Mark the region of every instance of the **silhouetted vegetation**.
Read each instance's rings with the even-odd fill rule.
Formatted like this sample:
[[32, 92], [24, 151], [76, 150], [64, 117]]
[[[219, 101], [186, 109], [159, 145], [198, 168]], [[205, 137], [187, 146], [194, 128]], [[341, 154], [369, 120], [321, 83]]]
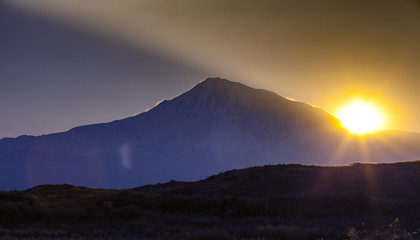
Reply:
[[183, 182], [171, 181], [164, 184], [150, 185], [128, 190], [116, 190], [92, 189], [67, 185], [42, 185], [23, 191], [0, 192], [0, 238], [9, 239], [49, 239], [53, 238], [68, 239], [111, 239], [116, 238], [149, 239], [325, 239], [418, 239], [420, 236], [417, 232], [420, 228], [420, 162], [408, 162], [392, 164], [355, 164], [344, 167], [328, 167], [293, 165], [276, 165], [228, 171], [197, 182]]

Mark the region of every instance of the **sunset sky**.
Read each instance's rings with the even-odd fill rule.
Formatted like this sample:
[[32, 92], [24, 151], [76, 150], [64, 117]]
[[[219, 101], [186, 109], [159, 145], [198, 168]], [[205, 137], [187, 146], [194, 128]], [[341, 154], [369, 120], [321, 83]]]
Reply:
[[230, 0], [199, 1], [195, 0], [60, 0], [4, 0], [0, 5], [0, 137], [14, 137], [24, 134], [37, 135], [67, 130], [76, 126], [124, 118], [147, 110], [163, 99], [170, 99], [187, 90], [204, 78], [216, 76], [243, 83], [253, 87], [271, 90], [283, 96], [318, 106], [336, 115], [340, 107], [355, 98], [374, 102], [387, 117], [384, 128], [420, 132], [420, 0], [274, 0], [270, 1]]

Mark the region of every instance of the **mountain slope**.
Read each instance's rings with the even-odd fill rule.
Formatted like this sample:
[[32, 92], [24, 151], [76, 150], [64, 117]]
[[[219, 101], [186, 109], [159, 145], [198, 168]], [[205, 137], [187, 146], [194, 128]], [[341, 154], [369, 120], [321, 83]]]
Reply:
[[171, 179], [184, 180], [196, 180], [226, 170], [267, 164], [286, 163], [339, 164], [361, 161], [388, 162], [419, 159], [420, 155], [420, 135], [395, 132], [383, 133], [380, 137], [372, 136], [361, 139], [349, 136], [344, 130], [337, 128], [338, 120], [322, 110], [303, 103], [291, 101], [269, 91], [254, 89], [239, 83], [217, 78], [208, 78], [185, 93], [169, 101], [165, 100], [152, 109], [136, 116], [108, 123], [76, 127], [66, 132], [33, 137], [24, 137], [0, 140], [0, 189], [22, 188], [42, 184], [67, 183], [92, 187], [125, 188], [146, 184], [167, 181]]

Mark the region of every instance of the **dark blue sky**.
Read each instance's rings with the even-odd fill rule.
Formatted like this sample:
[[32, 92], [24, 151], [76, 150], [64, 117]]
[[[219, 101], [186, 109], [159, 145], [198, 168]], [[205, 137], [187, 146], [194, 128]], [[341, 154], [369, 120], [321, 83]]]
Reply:
[[420, 82], [420, 15], [419, 0], [363, 0], [345, 1], [327, 0], [225, 1], [219, 0], [207, 1], [180, 0], [171, 2], [164, 0], [144, 1], [82, 0], [5, 0], [0, 6], [0, 138], [25, 134], [35, 135], [67, 130], [75, 126], [124, 118], [153, 107], [158, 101], [176, 96], [208, 76], [219, 76], [260, 88], [268, 89], [283, 95], [321, 107], [332, 113], [341, 105], [356, 95], [378, 102], [387, 113], [390, 120], [387, 128], [420, 131], [420, 113], [418, 109]]

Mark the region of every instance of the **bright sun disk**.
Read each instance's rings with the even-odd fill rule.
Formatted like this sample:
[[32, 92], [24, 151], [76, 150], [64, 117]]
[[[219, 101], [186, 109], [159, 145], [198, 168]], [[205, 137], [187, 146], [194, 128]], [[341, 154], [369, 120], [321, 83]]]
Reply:
[[375, 105], [368, 103], [360, 101], [355, 101], [343, 107], [342, 107], [337, 116], [341, 121], [343, 126], [348, 129], [352, 133], [362, 135], [376, 131], [381, 129], [384, 119], [383, 115], [381, 113]]

